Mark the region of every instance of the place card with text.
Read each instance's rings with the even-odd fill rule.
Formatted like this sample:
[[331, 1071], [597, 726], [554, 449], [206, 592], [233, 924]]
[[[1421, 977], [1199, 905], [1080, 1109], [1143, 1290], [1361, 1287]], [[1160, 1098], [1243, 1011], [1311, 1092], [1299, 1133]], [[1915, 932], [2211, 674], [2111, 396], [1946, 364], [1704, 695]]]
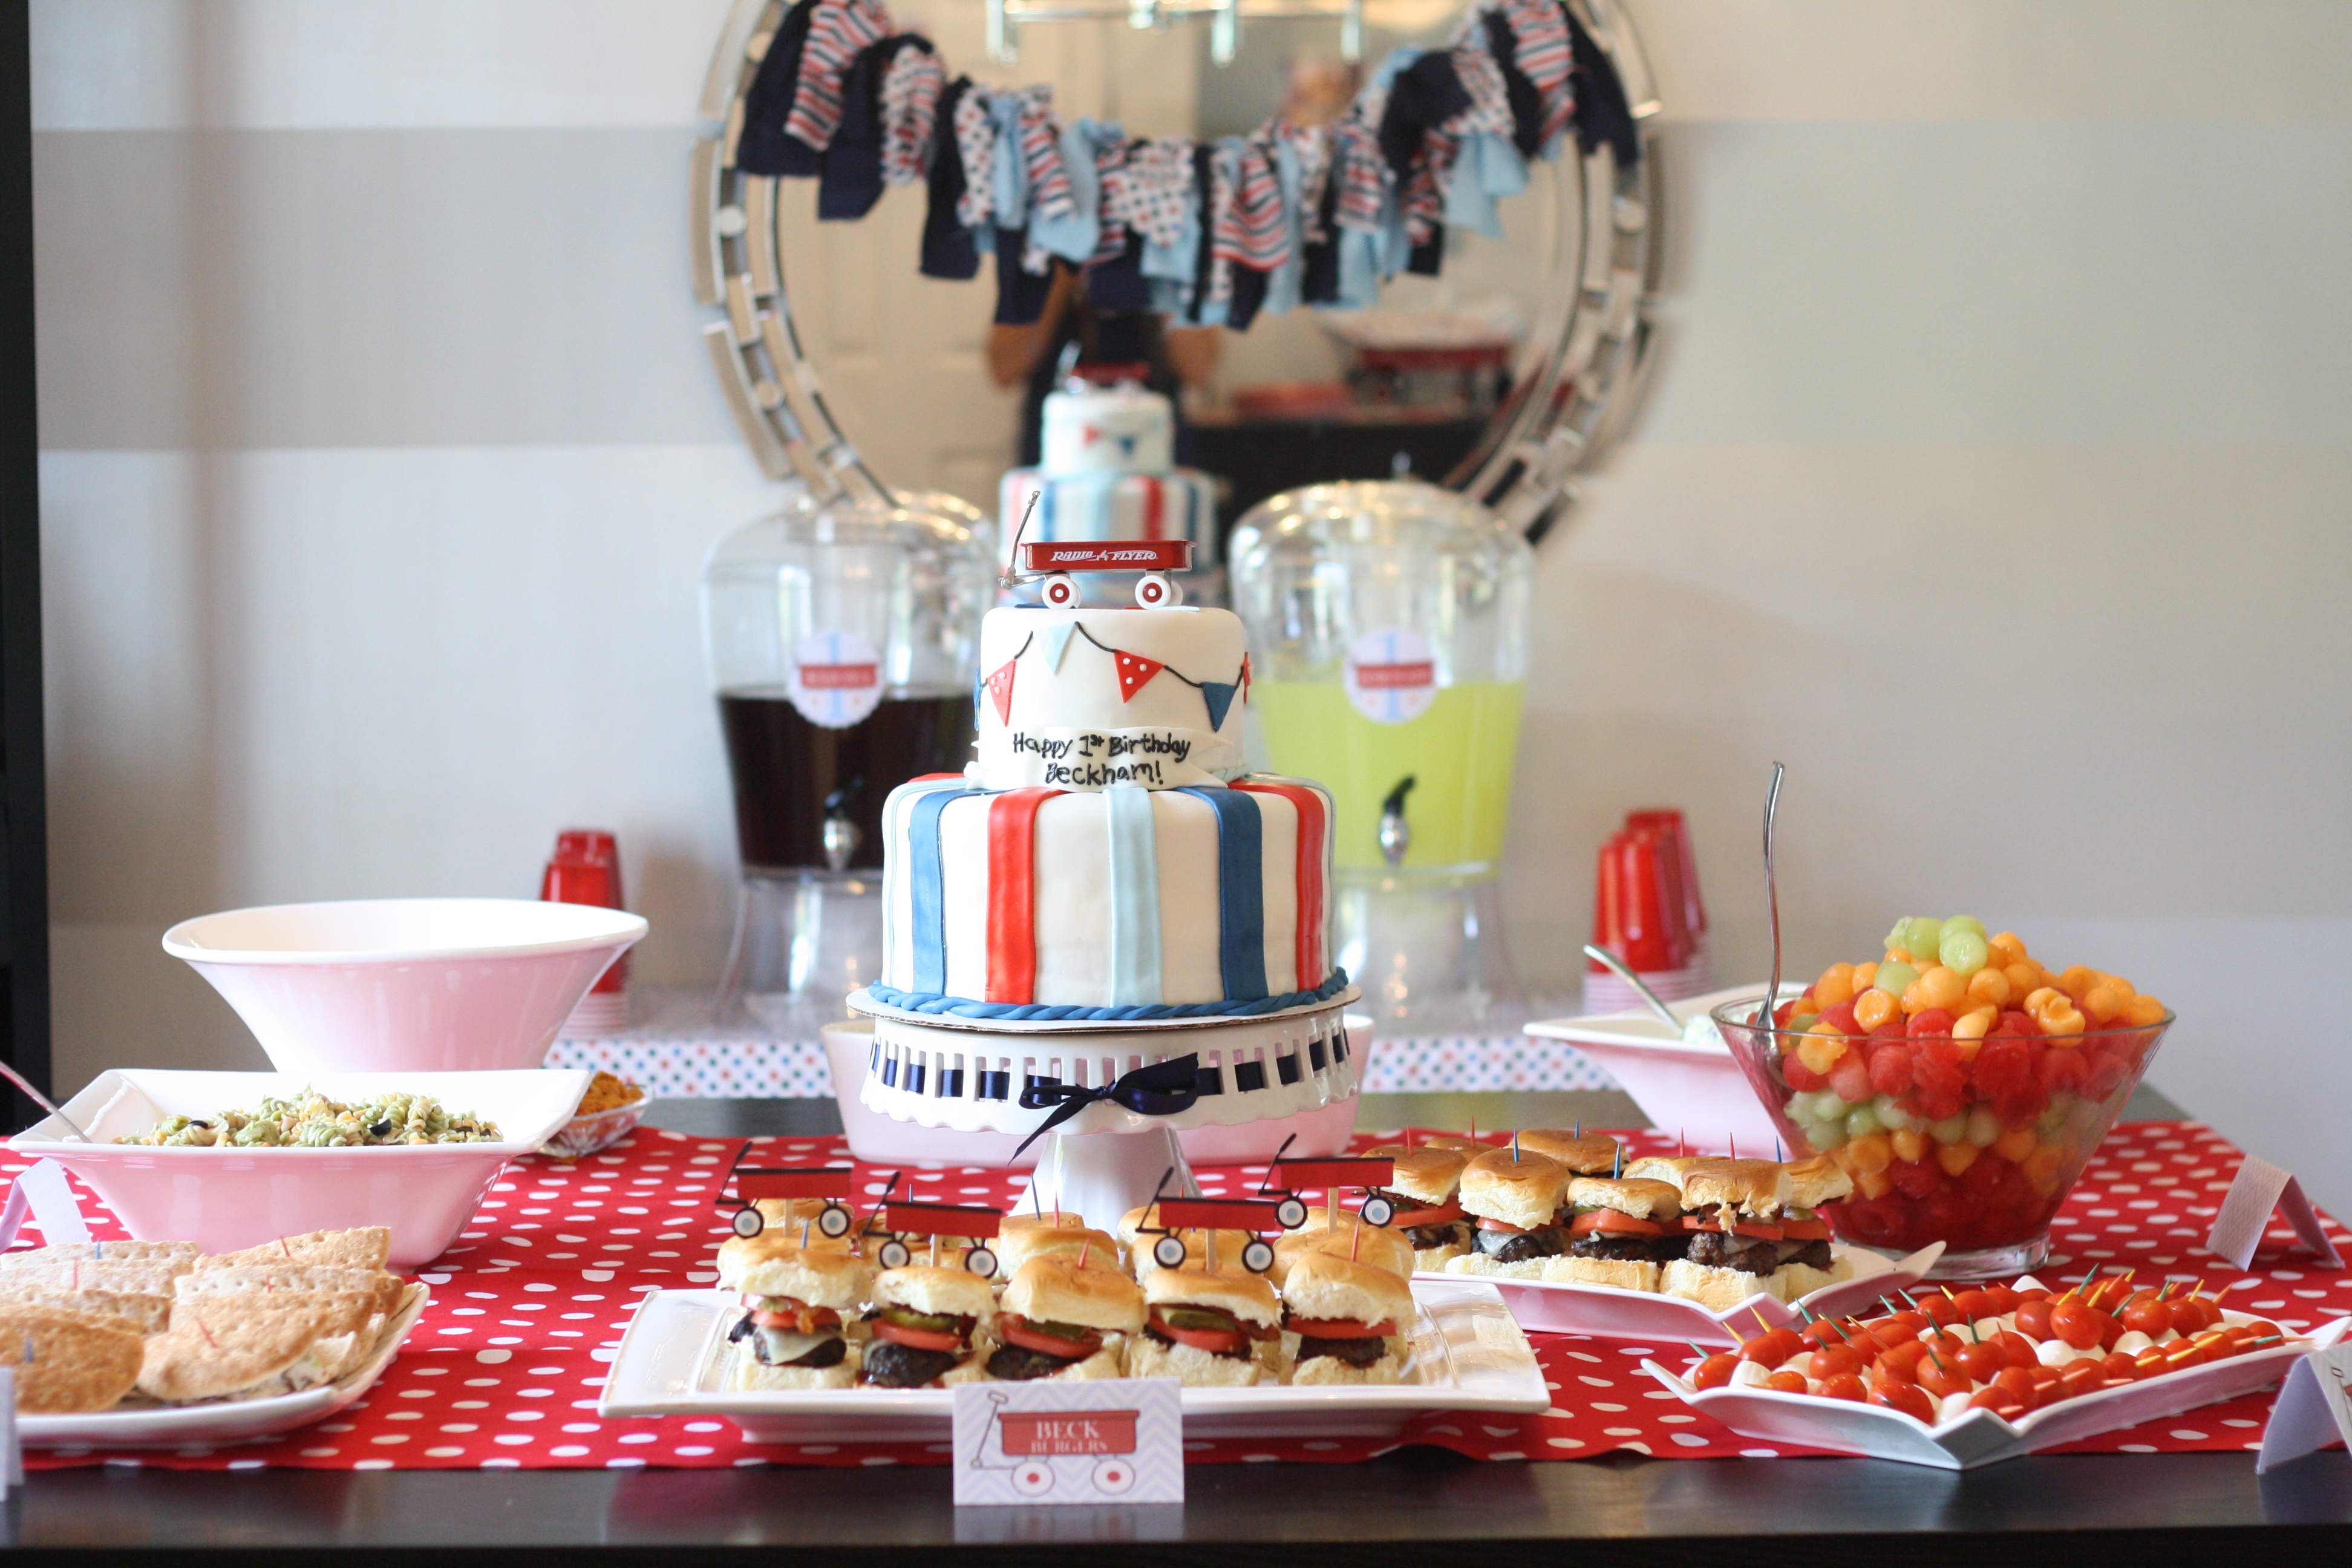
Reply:
[[1023, 1505], [1182, 1502], [1185, 1494], [1180, 1384], [1171, 1379], [1042, 1380], [960, 1384], [953, 1389], [954, 1501], [959, 1505]]

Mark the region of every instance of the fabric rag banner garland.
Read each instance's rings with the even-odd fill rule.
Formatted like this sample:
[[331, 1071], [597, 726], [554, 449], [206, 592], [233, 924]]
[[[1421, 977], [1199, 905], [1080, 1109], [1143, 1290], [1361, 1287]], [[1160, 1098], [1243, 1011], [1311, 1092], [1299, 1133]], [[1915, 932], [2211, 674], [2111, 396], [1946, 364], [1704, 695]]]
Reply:
[[1552, 159], [1570, 128], [1587, 153], [1608, 144], [1622, 167], [1638, 162], [1641, 144], [1625, 95], [1606, 54], [1561, 0], [1476, 0], [1444, 49], [1393, 51], [1336, 121], [1306, 126], [1272, 119], [1246, 137], [1129, 139], [1118, 124], [1088, 118], [1064, 124], [1053, 111], [1049, 85], [998, 89], [954, 77], [928, 38], [898, 32], [880, 0], [794, 0], [746, 91], [735, 163], [748, 174], [817, 178], [819, 218], [850, 221], [869, 213], [887, 185], [926, 183], [929, 201], [919, 266], [927, 277], [974, 279], [983, 250], [995, 258], [998, 323], [1024, 325], [1040, 318], [1055, 268], [1081, 268], [1098, 310], [1159, 311], [1181, 323], [1247, 329], [1259, 312], [1307, 305], [1360, 310], [1376, 302], [1381, 284], [1400, 271], [1437, 276], [1446, 226], [1501, 237], [1496, 204], [1527, 186], [1530, 159]]

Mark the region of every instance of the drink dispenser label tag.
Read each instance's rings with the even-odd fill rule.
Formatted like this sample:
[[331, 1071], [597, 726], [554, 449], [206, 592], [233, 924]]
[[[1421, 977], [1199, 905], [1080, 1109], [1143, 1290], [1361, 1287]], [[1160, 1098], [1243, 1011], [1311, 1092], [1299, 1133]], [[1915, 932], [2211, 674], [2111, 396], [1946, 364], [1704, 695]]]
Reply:
[[1425, 636], [1413, 629], [1399, 627], [1372, 632], [1356, 639], [1349, 647], [1343, 672], [1344, 686], [1351, 704], [1360, 715], [1376, 722], [1400, 724], [1416, 719], [1431, 706], [1438, 691], [1433, 650]]
[[847, 728], [869, 717], [883, 696], [879, 656], [871, 645], [853, 631], [821, 632], [801, 639], [795, 650], [789, 688], [790, 700], [804, 719], [824, 728]]

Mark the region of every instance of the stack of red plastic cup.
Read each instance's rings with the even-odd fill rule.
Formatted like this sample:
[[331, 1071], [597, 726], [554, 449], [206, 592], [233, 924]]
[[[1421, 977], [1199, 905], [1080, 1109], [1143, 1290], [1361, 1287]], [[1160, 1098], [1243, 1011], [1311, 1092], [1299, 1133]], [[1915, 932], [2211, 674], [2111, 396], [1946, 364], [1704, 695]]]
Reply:
[[[544, 867], [541, 900], [620, 910], [625, 908], [616, 838], [609, 830], [574, 828], [559, 832], [554, 856]], [[627, 978], [628, 955], [625, 953], [610, 966], [568, 1017], [562, 1031], [564, 1037], [592, 1036], [624, 1027], [628, 1021]]]
[[[1710, 942], [1688, 831], [1680, 809], [1655, 808], [1628, 812], [1623, 826], [1602, 846], [1598, 857], [1592, 942], [1622, 957], [1664, 1000], [1680, 1000], [1706, 993], [1712, 985]], [[1597, 961], [1588, 961], [1584, 1001], [1588, 1012], [1617, 1011], [1642, 1005], [1632, 987]]]

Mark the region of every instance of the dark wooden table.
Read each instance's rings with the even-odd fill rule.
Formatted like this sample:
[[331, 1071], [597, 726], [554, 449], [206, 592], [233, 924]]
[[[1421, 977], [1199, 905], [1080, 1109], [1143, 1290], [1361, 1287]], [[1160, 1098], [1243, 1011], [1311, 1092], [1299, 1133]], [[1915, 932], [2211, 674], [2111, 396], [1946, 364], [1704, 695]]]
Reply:
[[[168, 1552], [177, 1561], [432, 1553], [428, 1561], [648, 1563], [717, 1562], [884, 1563], [939, 1560], [952, 1548], [959, 1563], [1174, 1562], [1355, 1568], [1454, 1561], [1464, 1550], [1521, 1548], [1510, 1562], [1553, 1563], [1583, 1547], [1610, 1564], [1966, 1564], [1972, 1568], [2117, 1563], [2179, 1568], [2352, 1563], [2352, 1457], [2329, 1451], [2255, 1478], [2251, 1454], [2032, 1457], [1964, 1474], [1857, 1459], [1660, 1460], [1622, 1454], [1591, 1461], [1492, 1465], [1414, 1448], [1363, 1466], [1195, 1466], [1181, 1507], [956, 1510], [945, 1469], [847, 1470], [195, 1473], [114, 1468], [38, 1473], [0, 1510], [15, 1558]], [[1622, 1094], [1368, 1096], [1366, 1125], [1465, 1126], [1643, 1124]], [[734, 1134], [839, 1131], [830, 1101], [677, 1101], [652, 1119], [685, 1131]], [[2126, 1114], [2135, 1119], [2179, 1117], [2179, 1110], [2145, 1089]]]

